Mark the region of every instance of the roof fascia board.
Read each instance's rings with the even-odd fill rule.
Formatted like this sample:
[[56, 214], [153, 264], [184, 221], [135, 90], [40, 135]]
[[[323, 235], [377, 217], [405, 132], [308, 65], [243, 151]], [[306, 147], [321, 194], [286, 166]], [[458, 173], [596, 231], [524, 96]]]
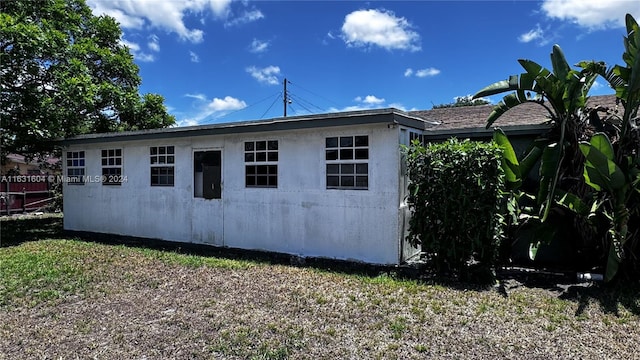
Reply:
[[550, 129], [549, 125], [540, 124], [542, 125], [513, 125], [498, 127], [487, 129], [483, 127], [462, 129], [432, 130], [427, 130], [423, 132], [424, 136], [430, 139], [444, 139], [452, 137], [471, 138], [491, 137], [495, 128], [500, 128], [508, 135], [518, 136], [535, 135], [541, 134]]
[[425, 130], [425, 121], [404, 114], [398, 110], [391, 108], [364, 112], [328, 114], [321, 116], [314, 116], [283, 118], [269, 120], [244, 122], [176, 128], [170, 128], [142, 131], [115, 133], [93, 134], [80, 135], [76, 137], [58, 140], [58, 144], [65, 145], [104, 143], [120, 141], [128, 141], [166, 139], [202, 136], [223, 135], [262, 132], [294, 130], [342, 126], [364, 125], [380, 123], [399, 123]]

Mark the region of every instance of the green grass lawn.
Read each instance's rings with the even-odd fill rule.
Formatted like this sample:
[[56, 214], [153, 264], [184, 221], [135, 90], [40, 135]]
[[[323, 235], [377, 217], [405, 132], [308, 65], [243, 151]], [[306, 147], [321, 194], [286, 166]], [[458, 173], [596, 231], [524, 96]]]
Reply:
[[396, 278], [393, 272], [384, 271], [371, 275], [312, 267], [296, 267], [258, 259], [242, 259], [231, 256], [205, 256], [139, 247], [92, 242], [64, 237], [61, 230], [61, 216], [32, 219], [2, 219], [2, 245], [0, 252], [0, 359], [66, 358], [117, 358], [262, 359], [377, 358], [381, 359], [432, 358], [572, 358], [595, 359], [609, 358], [632, 359], [640, 355], [640, 288], [637, 284], [607, 288], [597, 285], [545, 283], [531, 286], [514, 279], [501, 279], [501, 286], [484, 289], [462, 284]]

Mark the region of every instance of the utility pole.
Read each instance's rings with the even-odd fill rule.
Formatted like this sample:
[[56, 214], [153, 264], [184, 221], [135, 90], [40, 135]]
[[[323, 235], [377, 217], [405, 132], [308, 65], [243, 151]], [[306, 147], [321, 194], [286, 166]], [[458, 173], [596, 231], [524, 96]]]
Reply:
[[283, 93], [284, 112], [284, 117], [287, 117], [287, 105], [288, 101], [287, 86], [287, 80], [288, 79], [284, 78], [283, 83], [284, 88]]

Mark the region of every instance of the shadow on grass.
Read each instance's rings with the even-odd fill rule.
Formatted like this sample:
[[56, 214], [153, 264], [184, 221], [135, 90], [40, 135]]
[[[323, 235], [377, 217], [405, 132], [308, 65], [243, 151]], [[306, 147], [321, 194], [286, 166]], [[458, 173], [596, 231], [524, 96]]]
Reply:
[[606, 313], [612, 314], [616, 316], [620, 316], [619, 309], [623, 307], [636, 316], [640, 316], [640, 284], [637, 282], [620, 282], [610, 285], [604, 284], [600, 284], [588, 287], [578, 286], [571, 286], [558, 298], [577, 302], [579, 305], [575, 315], [578, 316], [582, 315], [590, 303], [597, 302], [602, 310]]
[[525, 273], [517, 274], [511, 272], [502, 274], [499, 279], [498, 291], [507, 297], [509, 291], [520, 286], [531, 288], [544, 289], [557, 294], [558, 299], [576, 302], [578, 307], [575, 313], [576, 317], [583, 315], [589, 304], [598, 304], [604, 313], [620, 316], [620, 308], [624, 308], [635, 316], [640, 316], [640, 280], [627, 278], [619, 279], [611, 283], [595, 282], [577, 282], [576, 273], [552, 274], [541, 271], [529, 271]]
[[19, 245], [25, 242], [47, 239], [55, 239], [64, 238], [63, 227], [63, 219], [62, 214], [46, 214], [42, 215], [26, 215], [4, 216], [0, 219], [0, 247], [6, 247]]
[[386, 266], [323, 258], [304, 258], [281, 253], [211, 246], [207, 245], [138, 238], [108, 234], [63, 231], [62, 214], [47, 214], [43, 216], [24, 216], [4, 217], [0, 219], [0, 247], [15, 246], [25, 242], [49, 239], [65, 239], [77, 237], [83, 241], [175, 252], [181, 254], [212, 257], [233, 260], [245, 260], [274, 265], [286, 265], [309, 268], [321, 271], [374, 278], [383, 277], [403, 281], [414, 281], [421, 284], [442, 286], [457, 290], [486, 291], [497, 291], [506, 296], [513, 289], [521, 286], [529, 288], [541, 288], [558, 294], [559, 299], [577, 302], [579, 305], [575, 315], [581, 316], [590, 303], [597, 303], [605, 313], [619, 315], [619, 308], [623, 307], [636, 316], [640, 316], [640, 282], [636, 280], [620, 281], [614, 284], [606, 284], [598, 283], [588, 284], [576, 282], [575, 273], [558, 273], [554, 274], [537, 271], [530, 271], [518, 273], [499, 271], [497, 275], [498, 285], [457, 281], [454, 277], [438, 275], [431, 271], [425, 266]]

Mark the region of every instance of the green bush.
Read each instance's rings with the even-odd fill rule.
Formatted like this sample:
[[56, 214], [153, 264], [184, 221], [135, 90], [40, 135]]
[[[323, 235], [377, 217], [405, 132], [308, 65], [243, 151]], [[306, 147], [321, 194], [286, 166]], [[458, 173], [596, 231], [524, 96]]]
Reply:
[[468, 274], [470, 269], [479, 267], [488, 271], [495, 266], [499, 244], [503, 233], [503, 220], [501, 209], [504, 175], [501, 167], [502, 149], [494, 143], [474, 142], [468, 140], [460, 141], [454, 138], [445, 142], [429, 144], [425, 147], [415, 142], [406, 151], [408, 165], [409, 187], [408, 205], [412, 213], [410, 224], [408, 239], [413, 245], [420, 246], [430, 259], [438, 272], [456, 272], [461, 275]]

